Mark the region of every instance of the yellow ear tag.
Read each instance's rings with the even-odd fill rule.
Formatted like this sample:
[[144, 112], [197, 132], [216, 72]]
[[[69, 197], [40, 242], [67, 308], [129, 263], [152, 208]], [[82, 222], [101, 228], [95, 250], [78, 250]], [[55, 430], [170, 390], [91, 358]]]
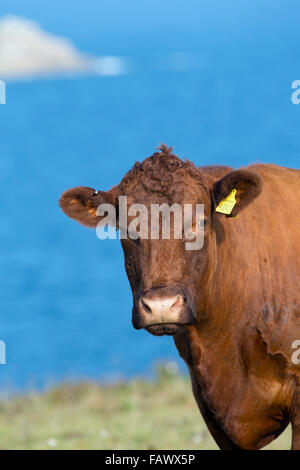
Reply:
[[237, 190], [235, 189], [233, 189], [229, 196], [228, 196], [220, 202], [215, 211], [226, 215], [230, 215], [233, 209], [237, 202], [235, 197], [237, 192]]

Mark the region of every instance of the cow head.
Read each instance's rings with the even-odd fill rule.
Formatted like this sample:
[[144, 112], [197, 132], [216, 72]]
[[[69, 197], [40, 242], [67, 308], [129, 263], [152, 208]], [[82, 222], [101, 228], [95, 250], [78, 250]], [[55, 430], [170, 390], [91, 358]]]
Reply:
[[[246, 170], [234, 171], [225, 167], [221, 170], [221, 177], [216, 178], [216, 173], [209, 168], [196, 168], [190, 161], [183, 161], [172, 154], [172, 150], [163, 144], [159, 150], [141, 163], [137, 163], [125, 176], [119, 185], [106, 192], [100, 191], [85, 187], [75, 187], [62, 194], [59, 205], [67, 215], [86, 226], [95, 228], [104, 218], [97, 209], [103, 204], [110, 204], [116, 209], [116, 222], [123, 234], [122, 243], [125, 260], [125, 267], [133, 295], [133, 326], [137, 329], [143, 328], [156, 335], [173, 335], [183, 327], [194, 323], [208, 281], [216, 263], [216, 250], [220, 218], [225, 216], [215, 211], [219, 204], [235, 190], [236, 196], [236, 203], [230, 215], [235, 217], [258, 196], [262, 188], [261, 178], [254, 173]], [[147, 237], [132, 237], [126, 232], [134, 218], [129, 209], [134, 204], [144, 205], [149, 214], [153, 205], [167, 204], [170, 208], [174, 203], [183, 207], [187, 204], [194, 208], [198, 204], [204, 204], [203, 217], [199, 224], [195, 217], [195, 210], [189, 222], [193, 234], [197, 237], [197, 230], [203, 230], [204, 246], [198, 250], [187, 250], [184, 230], [181, 238], [175, 238], [175, 215], [170, 211], [170, 238], [162, 237], [162, 218], [158, 218], [159, 236], [153, 239], [150, 224]], [[120, 212], [120, 196], [127, 196], [127, 221], [125, 238]], [[154, 222], [149, 219], [148, 223]]]

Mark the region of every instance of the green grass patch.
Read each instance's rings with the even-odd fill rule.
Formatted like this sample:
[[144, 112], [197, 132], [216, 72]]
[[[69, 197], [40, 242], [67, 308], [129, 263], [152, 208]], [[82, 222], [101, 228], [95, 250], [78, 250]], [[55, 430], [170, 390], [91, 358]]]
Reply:
[[[150, 449], [217, 449], [201, 417], [193, 397], [189, 379], [170, 372], [160, 366], [156, 381], [133, 380], [112, 385], [101, 385], [94, 383], [63, 384], [42, 393], [32, 392], [24, 396], [17, 396], [0, 402], [0, 449]], [[275, 449], [288, 449], [290, 445], [290, 434], [289, 430], [276, 441], [267, 447]]]

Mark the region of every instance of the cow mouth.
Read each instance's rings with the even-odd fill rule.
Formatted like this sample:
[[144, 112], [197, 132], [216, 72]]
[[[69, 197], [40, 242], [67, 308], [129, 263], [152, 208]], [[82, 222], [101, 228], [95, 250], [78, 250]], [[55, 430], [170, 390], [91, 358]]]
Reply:
[[176, 334], [177, 332], [183, 328], [183, 324], [175, 323], [164, 323], [160, 324], [155, 324], [146, 326], [145, 329], [150, 333], [156, 336], [160, 336], [167, 335], [172, 336]]

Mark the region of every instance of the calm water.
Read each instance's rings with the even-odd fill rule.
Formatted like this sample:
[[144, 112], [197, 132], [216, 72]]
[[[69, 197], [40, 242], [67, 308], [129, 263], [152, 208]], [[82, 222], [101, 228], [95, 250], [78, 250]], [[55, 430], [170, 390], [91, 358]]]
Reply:
[[[0, 383], [6, 387], [43, 386], [53, 381], [91, 377], [105, 379], [151, 373], [153, 362], [165, 359], [177, 360], [177, 354], [171, 338], [154, 338], [147, 333], [134, 331], [131, 325], [131, 294], [123, 266], [123, 255], [118, 241], [99, 241], [93, 231], [83, 228], [63, 215], [56, 204], [61, 192], [72, 186], [84, 185], [106, 190], [117, 183], [134, 162], [150, 155], [161, 141], [173, 146], [177, 154], [191, 159], [197, 164], [223, 163], [238, 166], [258, 161], [271, 162], [299, 168], [300, 142], [300, 107], [291, 104], [291, 82], [299, 78], [299, 53], [286, 28], [281, 36], [249, 38], [245, 35], [241, 41], [215, 37], [209, 41], [202, 37], [184, 35], [180, 38], [171, 32], [164, 40], [145, 34], [143, 43], [125, 35], [124, 40], [92, 30], [66, 31], [80, 47], [95, 53], [103, 53], [107, 44], [108, 52], [128, 56], [131, 71], [125, 76], [107, 78], [93, 77], [8, 83], [7, 106], [0, 106], [0, 149], [1, 207], [0, 338], [7, 343], [7, 365], [0, 367]], [[55, 32], [55, 22], [52, 17], [51, 28]]]

